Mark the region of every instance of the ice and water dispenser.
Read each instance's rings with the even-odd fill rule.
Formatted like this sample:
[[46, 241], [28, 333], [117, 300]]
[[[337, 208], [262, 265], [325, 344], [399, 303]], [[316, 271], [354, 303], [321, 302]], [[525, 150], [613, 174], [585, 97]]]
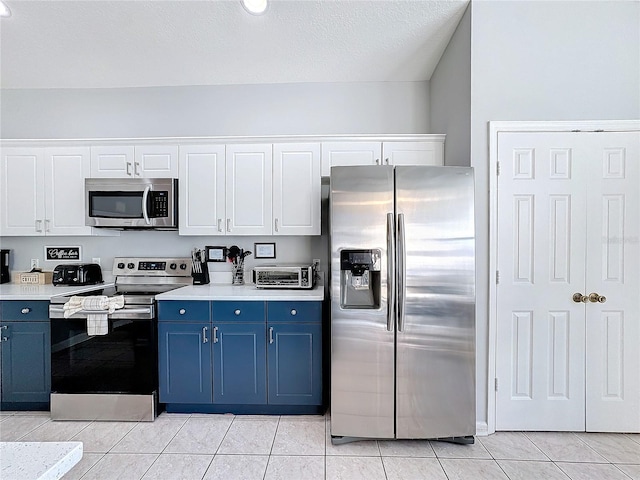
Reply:
[[381, 251], [377, 249], [364, 250], [360, 249], [357, 250], [344, 250], [340, 251], [341, 277], [341, 307], [345, 309], [375, 309], [380, 307], [381, 269]]

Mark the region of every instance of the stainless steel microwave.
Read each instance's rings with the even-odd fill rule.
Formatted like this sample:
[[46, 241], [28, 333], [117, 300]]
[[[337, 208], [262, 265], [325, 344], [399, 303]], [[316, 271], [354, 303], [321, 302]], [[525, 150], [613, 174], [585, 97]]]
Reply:
[[177, 179], [167, 178], [90, 178], [85, 180], [85, 222], [88, 226], [123, 229], [156, 229], [173, 230], [178, 228], [178, 208], [177, 201], [178, 183]]

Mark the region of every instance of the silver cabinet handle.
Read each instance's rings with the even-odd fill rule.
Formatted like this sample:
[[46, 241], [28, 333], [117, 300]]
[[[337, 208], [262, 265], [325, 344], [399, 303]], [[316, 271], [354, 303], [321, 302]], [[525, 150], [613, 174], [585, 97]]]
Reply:
[[27, 307], [23, 308], [21, 310], [22, 315], [23, 314], [27, 314], [31, 312], [31, 309]]
[[404, 214], [400, 213], [398, 216], [398, 330], [399, 332], [403, 331], [405, 312], [405, 301], [406, 261], [405, 229]]
[[46, 219], [44, 221], [45, 227], [45, 231], [48, 232], [50, 231], [50, 220]]
[[376, 165], [380, 165], [380, 159], [375, 159], [375, 161]]
[[229, 218], [228, 217], [226, 222], [227, 224], [227, 232], [231, 232], [231, 219]]
[[213, 343], [218, 343], [218, 338], [217, 334], [218, 330], [218, 327], [214, 327], [213, 330]]
[[208, 327], [207, 328], [206, 326], [202, 328], [203, 344], [206, 343], [208, 343], [207, 333]]
[[8, 341], [8, 337], [4, 336], [0, 338], [0, 342], [4, 342]]
[[135, 162], [134, 165], [134, 176], [140, 176], [140, 174], [138, 170], [139, 166], [139, 162]]
[[223, 232], [222, 225], [222, 219], [220, 218], [218, 219], [217, 220], [217, 231], [219, 232]]
[[126, 174], [129, 176], [133, 175], [132, 174], [130, 169], [131, 167], [131, 162], [127, 162], [126, 165]]
[[241, 314], [241, 310], [240, 309], [236, 309], [234, 312], [235, 315], [238, 316]]
[[275, 227], [275, 232], [278, 232], [278, 218], [276, 218], [274, 219]]
[[35, 226], [36, 232], [42, 232], [42, 220], [36, 220], [35, 222]]
[[179, 310], [179, 314], [182, 315], [184, 315], [186, 313], [186, 309], [182, 308]]
[[296, 309], [292, 309], [290, 312], [291, 315], [293, 316], [297, 315], [297, 311]]
[[269, 343], [272, 344], [274, 343], [273, 331], [273, 327], [269, 327]]
[[385, 164], [388, 165], [389, 165], [389, 158], [386, 158], [385, 160]]
[[2, 325], [4, 326], [0, 326], [0, 330], [4, 330], [8, 329], [8, 326], [6, 325]]

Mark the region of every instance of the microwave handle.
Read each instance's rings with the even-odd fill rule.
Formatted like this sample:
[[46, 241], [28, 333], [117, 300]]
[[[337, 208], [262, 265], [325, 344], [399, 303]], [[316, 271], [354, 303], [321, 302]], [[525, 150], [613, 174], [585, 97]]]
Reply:
[[151, 185], [147, 185], [143, 193], [142, 202], [142, 210], [145, 221], [147, 225], [151, 224], [148, 213], [147, 206], [147, 201], [149, 193], [151, 189]]

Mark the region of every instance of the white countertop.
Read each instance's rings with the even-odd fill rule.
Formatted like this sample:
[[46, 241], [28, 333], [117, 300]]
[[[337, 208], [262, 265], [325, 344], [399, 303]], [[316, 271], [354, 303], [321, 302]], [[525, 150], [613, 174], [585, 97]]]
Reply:
[[82, 459], [83, 451], [83, 442], [0, 442], [0, 462], [1, 466], [0, 477], [4, 480], [56, 480], [61, 478]]
[[52, 296], [67, 295], [72, 295], [89, 291], [99, 288], [105, 288], [115, 285], [112, 283], [103, 283], [99, 285], [77, 286], [55, 286], [51, 284], [41, 285], [29, 285], [12, 283], [0, 284], [0, 300], [44, 300], [48, 301]]
[[235, 286], [227, 284], [210, 284], [206, 285], [197, 285], [182, 287], [172, 291], [156, 295], [156, 300], [198, 300], [202, 301], [221, 300], [273, 301], [322, 301], [324, 298], [324, 288], [322, 284], [318, 284], [312, 289], [307, 290], [303, 289], [258, 289], [252, 284], [248, 284], [240, 286]]

